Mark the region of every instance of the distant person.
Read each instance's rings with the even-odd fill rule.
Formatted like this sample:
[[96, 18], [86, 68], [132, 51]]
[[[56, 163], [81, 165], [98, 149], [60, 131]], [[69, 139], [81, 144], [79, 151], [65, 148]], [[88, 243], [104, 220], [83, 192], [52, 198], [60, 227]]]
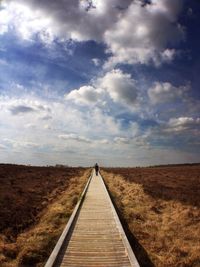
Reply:
[[95, 167], [96, 176], [98, 176], [99, 168], [98, 164], [96, 162]]

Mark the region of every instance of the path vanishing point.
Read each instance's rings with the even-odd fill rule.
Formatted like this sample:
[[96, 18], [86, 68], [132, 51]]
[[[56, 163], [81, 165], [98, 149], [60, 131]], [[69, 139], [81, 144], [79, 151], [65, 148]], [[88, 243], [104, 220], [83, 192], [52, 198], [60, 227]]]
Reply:
[[93, 170], [92, 173], [82, 194], [80, 199], [75, 208], [62, 234], [48, 260], [45, 267], [123, 267], [139, 267], [139, 265], [126, 236], [106, 188], [103, 180], [100, 174], [96, 175]]

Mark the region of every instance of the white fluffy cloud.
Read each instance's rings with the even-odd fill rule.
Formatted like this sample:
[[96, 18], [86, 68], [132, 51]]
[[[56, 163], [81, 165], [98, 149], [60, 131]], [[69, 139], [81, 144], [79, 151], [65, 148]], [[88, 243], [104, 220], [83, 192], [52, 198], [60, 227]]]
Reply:
[[112, 65], [118, 63], [128, 63], [132, 64], [137, 63], [147, 64], [152, 60], [157, 66], [164, 61], [171, 61], [175, 55], [175, 50], [167, 48], [169, 42], [172, 45], [181, 40], [184, 36], [182, 27], [176, 22], [177, 18], [177, 14], [181, 7], [181, 1], [174, 0], [174, 4], [171, 4], [172, 1], [162, 0], [164, 1], [155, 0], [148, 4], [142, 6], [140, 1], [134, 1], [126, 11], [120, 18], [117, 23], [105, 32], [105, 39], [111, 53], [113, 53], [113, 56], [106, 65]]
[[189, 86], [181, 86], [177, 87], [168, 82], [155, 82], [153, 86], [148, 90], [148, 95], [150, 99], [153, 104], [164, 103], [173, 101], [179, 98], [182, 98], [186, 92], [189, 88]]
[[[27, 95], [22, 98], [0, 97], [0, 116], [1, 126], [0, 131], [1, 141], [0, 148], [2, 151], [0, 158], [1, 162], [11, 162], [39, 164], [46, 164], [65, 163], [74, 165], [87, 164], [91, 165], [93, 161], [99, 161], [101, 164], [116, 165], [154, 164], [160, 162], [160, 157], [165, 150], [160, 151], [159, 156], [155, 155], [156, 151], [156, 146], [152, 147], [152, 139], [158, 141], [165, 143], [170, 137], [177, 136], [182, 138], [187, 145], [192, 139], [192, 144], [196, 146], [199, 139], [200, 118], [190, 117], [182, 117], [172, 118], [149, 132], [149, 133], [141, 131], [138, 123], [130, 123], [123, 126], [123, 122], [119, 118], [115, 118], [112, 114], [107, 114], [103, 109], [90, 105], [83, 109], [75, 104], [61, 99], [48, 102], [42, 99]], [[34, 108], [38, 112], [31, 112], [13, 115], [8, 108], [21, 104]], [[166, 161], [172, 158], [173, 152], [168, 149]], [[184, 161], [188, 154], [183, 157], [184, 153], [181, 151], [176, 153]], [[45, 116], [48, 121], [48, 126], [43, 119]], [[190, 161], [195, 160], [195, 154]], [[121, 157], [122, 151], [125, 157]], [[170, 141], [172, 147], [174, 143]], [[187, 139], [190, 135], [190, 140]]]
[[[20, 147], [28, 148], [29, 144], [34, 144], [50, 146], [54, 145], [61, 144], [63, 140], [74, 140], [73, 144], [80, 143], [84, 144], [88, 143], [88, 144], [92, 143], [92, 140], [100, 140], [103, 142], [113, 136], [121, 134], [121, 123], [112, 116], [107, 114], [97, 107], [89, 106], [85, 112], [72, 103], [67, 103], [62, 99], [50, 101], [26, 95], [20, 98], [16, 97], [0, 97], [0, 119], [2, 126], [0, 130], [1, 139], [15, 140], [17, 144], [21, 143], [26, 144]], [[93, 138], [93, 136], [98, 136], [102, 138]], [[22, 136], [22, 130], [23, 132], [23, 139]], [[46, 122], [48, 119], [48, 125]]]
[[54, 40], [54, 35], [53, 31], [51, 27], [52, 20], [49, 16], [45, 17], [43, 13], [39, 9], [32, 11], [29, 6], [25, 5], [22, 3], [18, 3], [14, 1], [9, 3], [5, 1], [0, 12], [0, 28], [5, 30], [0, 32], [2, 34], [3, 34], [10, 30], [14, 30], [17, 35], [24, 40], [32, 40], [36, 34], [44, 43], [50, 43]]
[[139, 63], [146, 64], [153, 62], [158, 65], [165, 61], [171, 61], [174, 57], [176, 53], [175, 49], [167, 47], [173, 47], [174, 43], [178, 42], [183, 39], [184, 33], [183, 27], [178, 22], [178, 15], [181, 9], [182, 1], [178, 0], [153, 0], [145, 5], [143, 1], [137, 0], [133, 1], [129, 0], [109, 0], [111, 1], [104, 0], [98, 1], [76, 0], [72, 1], [58, 0], [59, 1], [49, 0], [42, 1], [36, 0], [13, 0], [4, 2], [4, 7], [0, 12], [0, 21], [1, 35], [10, 29], [14, 29], [23, 39], [31, 40], [33, 35], [37, 35], [44, 43], [49, 44], [57, 37], [61, 40], [72, 39], [76, 41], [91, 40], [103, 42], [107, 45], [109, 51], [112, 55], [106, 65], [112, 66], [118, 63], [128, 63], [132, 64]]
[[[53, 44], [54, 40], [65, 43], [68, 39], [76, 41], [94, 40], [104, 44], [107, 49], [109, 57], [102, 74], [97, 78], [93, 78], [89, 84], [73, 90], [65, 95], [65, 99], [56, 95], [46, 100], [31, 95], [0, 98], [0, 120], [2, 126], [0, 130], [1, 141], [0, 148], [5, 150], [0, 158], [5, 160], [6, 151], [10, 150], [8, 157], [9, 161], [18, 150], [16, 158], [26, 156], [39, 162], [44, 157], [54, 163], [56, 162], [55, 158], [49, 159], [57, 153], [59, 160], [65, 158], [62, 153], [69, 153], [65, 161], [71, 160], [72, 164], [80, 164], [81, 160], [73, 156], [82, 157], [82, 161], [91, 163], [91, 159], [97, 156], [104, 162], [108, 159], [118, 164], [143, 164], [145, 157], [149, 157], [146, 162], [150, 164], [151, 160], [155, 158], [154, 152], [146, 154], [146, 149], [165, 144], [167, 138], [176, 137], [175, 143], [180, 135], [186, 144], [190, 135], [196, 142], [199, 136], [200, 119], [195, 117], [198, 110], [189, 97], [185, 98], [189, 86], [175, 86], [169, 83], [157, 82], [148, 90], [148, 100], [146, 93], [145, 85], [139, 90], [137, 81], [129, 74], [122, 71], [115, 65], [119, 63], [138, 64], [154, 64], [158, 66], [164, 62], [169, 62], [173, 60], [177, 53], [175, 44], [184, 39], [184, 28], [177, 22], [183, 2], [179, 0], [153, 0], [149, 1], [139, 0], [91, 0], [76, 0], [72, 1], [60, 0], [4, 0], [0, 13], [0, 34], [13, 33], [24, 40], [34, 41], [39, 39], [47, 45]], [[175, 100], [179, 108], [175, 105], [162, 117], [159, 103], [169, 103]], [[103, 59], [93, 58], [91, 62], [97, 67], [104, 63]], [[156, 157], [159, 161], [164, 152], [160, 150]], [[24, 90], [19, 86], [14, 95]], [[131, 159], [121, 158], [121, 152]], [[0, 65], [6, 65], [7, 61], [1, 60]], [[178, 100], [184, 98], [184, 103]], [[55, 153], [48, 153], [54, 149]], [[37, 152], [42, 154], [32, 155]], [[37, 73], [41, 72], [37, 67]], [[173, 147], [173, 141], [169, 144]], [[168, 156], [173, 154], [169, 151]], [[178, 155], [182, 155], [181, 151]]]
[[120, 69], [115, 69], [105, 74], [105, 76], [101, 79], [100, 80], [100, 86], [106, 90], [106, 91], [110, 96], [114, 102], [118, 102], [130, 106], [128, 105], [132, 105], [136, 102], [137, 96], [137, 91], [138, 91], [135, 80], [132, 79], [130, 74], [123, 73]]
[[72, 100], [76, 103], [85, 104], [96, 104], [102, 97], [103, 91], [99, 89], [97, 89], [92, 86], [83, 86], [78, 89], [73, 90], [68, 94], [66, 94], [65, 98], [68, 100]]
[[119, 69], [115, 69], [109, 72], [108, 72], [102, 77], [94, 81], [93, 82], [92, 86], [83, 86], [78, 89], [73, 90], [64, 97], [68, 100], [72, 100], [76, 103], [87, 104], [96, 103], [99, 101], [102, 105], [102, 102], [106, 99], [106, 95], [110, 97], [115, 103], [119, 103], [127, 107], [132, 107], [137, 104], [137, 97], [138, 91], [136, 81], [132, 79], [130, 74], [124, 73]]
[[125, 0], [121, 4], [119, 0], [104, 1], [90, 1], [84, 0], [80, 1], [78, 0], [70, 1], [60, 0], [56, 1], [52, 0], [45, 1], [35, 0], [10, 0], [5, 2], [6, 9], [0, 14], [2, 18], [0, 22], [4, 27], [4, 32], [6, 32], [8, 23], [14, 27], [24, 37], [30, 38], [30, 34], [42, 33], [42, 38], [46, 39], [50, 39], [54, 36], [58, 36], [62, 38], [72, 39], [80, 41], [87, 40], [102, 40], [105, 31], [109, 25], [114, 23], [118, 18], [118, 14], [122, 12], [116, 7], [119, 6], [125, 9], [131, 0]]

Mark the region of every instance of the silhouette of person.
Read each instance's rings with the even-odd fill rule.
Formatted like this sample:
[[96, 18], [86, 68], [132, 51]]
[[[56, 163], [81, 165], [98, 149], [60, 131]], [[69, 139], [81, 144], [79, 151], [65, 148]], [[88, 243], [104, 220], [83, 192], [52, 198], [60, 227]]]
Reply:
[[96, 162], [95, 167], [96, 176], [98, 176], [99, 168], [98, 164]]

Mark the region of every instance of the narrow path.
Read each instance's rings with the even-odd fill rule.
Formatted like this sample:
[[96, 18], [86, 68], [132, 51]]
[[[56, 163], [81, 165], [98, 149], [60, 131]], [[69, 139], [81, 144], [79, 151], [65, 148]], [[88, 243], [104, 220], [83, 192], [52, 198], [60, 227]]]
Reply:
[[55, 266], [68, 267], [137, 267], [139, 266], [132, 251], [132, 260], [130, 256], [130, 246], [127, 250], [126, 243], [123, 239], [124, 231], [122, 234], [121, 225], [116, 219], [115, 211], [108, 194], [100, 174], [97, 177], [94, 172], [79, 213], [74, 226], [71, 230], [71, 233], [69, 239], [62, 255]]

